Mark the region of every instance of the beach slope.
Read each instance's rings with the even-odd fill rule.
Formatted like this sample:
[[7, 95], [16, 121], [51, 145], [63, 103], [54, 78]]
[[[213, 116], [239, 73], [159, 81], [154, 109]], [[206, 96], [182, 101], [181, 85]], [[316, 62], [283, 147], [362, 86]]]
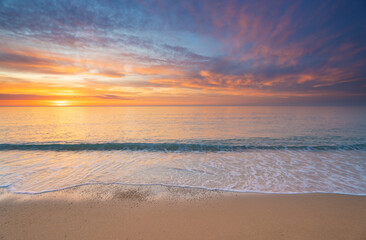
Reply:
[[0, 239], [49, 239], [103, 239], [107, 240], [124, 239], [267, 239], [366, 239], [366, 197], [335, 194], [296, 194], [292, 195], [272, 194], [227, 193], [223, 192], [179, 188], [159, 187], [136, 187], [112, 186], [85, 186], [55, 192], [34, 195], [16, 194], [3, 190], [0, 196]]

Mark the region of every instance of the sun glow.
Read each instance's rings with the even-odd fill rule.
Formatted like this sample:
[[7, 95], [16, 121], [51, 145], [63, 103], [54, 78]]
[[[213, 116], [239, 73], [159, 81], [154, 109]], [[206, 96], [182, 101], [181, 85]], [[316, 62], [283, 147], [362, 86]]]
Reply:
[[63, 101], [60, 100], [58, 101], [53, 101], [52, 104], [56, 106], [66, 106], [70, 105], [70, 102], [69, 101], [61, 100]]

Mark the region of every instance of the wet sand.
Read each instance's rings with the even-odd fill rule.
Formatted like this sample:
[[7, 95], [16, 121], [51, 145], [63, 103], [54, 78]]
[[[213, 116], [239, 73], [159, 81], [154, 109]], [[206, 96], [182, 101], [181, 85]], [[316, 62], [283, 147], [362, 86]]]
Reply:
[[60, 191], [34, 195], [14, 194], [5, 189], [0, 189], [0, 239], [12, 240], [17, 239], [103, 239], [107, 240], [124, 239], [267, 239], [366, 239], [366, 197], [335, 194], [293, 194], [295, 195], [234, 193], [156, 186], [148, 186], [140, 187], [117, 185], [95, 185], [78, 187]]

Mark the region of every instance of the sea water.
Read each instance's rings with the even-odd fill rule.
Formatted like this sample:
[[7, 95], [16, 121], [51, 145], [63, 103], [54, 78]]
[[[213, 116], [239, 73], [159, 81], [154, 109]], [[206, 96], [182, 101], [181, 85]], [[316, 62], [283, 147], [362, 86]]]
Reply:
[[13, 192], [36, 193], [57, 190], [84, 184], [111, 183], [152, 185], [156, 184], [172, 186], [192, 187], [244, 192], [283, 193], [301, 193], [322, 192], [366, 195], [366, 108], [360, 107], [235, 107], [214, 106], [210, 107], [0, 107], [0, 186], [8, 188]]

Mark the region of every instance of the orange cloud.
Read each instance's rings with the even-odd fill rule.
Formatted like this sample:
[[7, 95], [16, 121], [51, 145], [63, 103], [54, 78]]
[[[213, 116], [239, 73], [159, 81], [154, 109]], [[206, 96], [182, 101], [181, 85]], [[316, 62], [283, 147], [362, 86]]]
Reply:
[[37, 72], [35, 73], [70, 75], [80, 74], [101, 76], [115, 78], [119, 78], [124, 76], [124, 74], [118, 71], [105, 67], [105, 63], [100, 62], [87, 59], [80, 59], [70, 58], [57, 54], [41, 51], [37, 49], [24, 49], [16, 51], [3, 49], [0, 53], [0, 68], [18, 71]]
[[173, 75], [182, 76], [186, 74], [182, 71], [170, 66], [148, 66], [144, 67], [140, 66], [135, 66], [131, 68], [131, 73], [135, 74], [146, 75]]

